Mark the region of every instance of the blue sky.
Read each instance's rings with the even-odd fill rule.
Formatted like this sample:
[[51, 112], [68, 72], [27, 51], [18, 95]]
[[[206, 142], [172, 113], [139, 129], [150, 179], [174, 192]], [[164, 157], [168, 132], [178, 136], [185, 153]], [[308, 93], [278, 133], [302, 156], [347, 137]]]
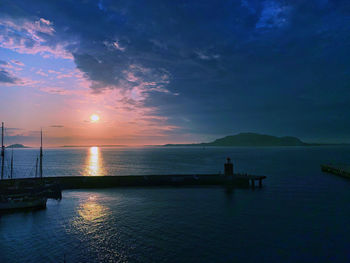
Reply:
[[[188, 1], [31, 1], [30, 5], [25, 1], [2, 1], [0, 15], [0, 73], [1, 117], [11, 128], [22, 129], [10, 134], [14, 140], [30, 141], [35, 139], [37, 126], [47, 130], [49, 143], [54, 145], [67, 143], [146, 144], [178, 142], [207, 141], [221, 136], [249, 131], [280, 136], [287, 135], [297, 136], [307, 141], [340, 142], [350, 142], [350, 106], [349, 71], [350, 1], [307, 0], [282, 1], [278, 0]], [[102, 122], [93, 124], [88, 122], [89, 114], [98, 113]], [[12, 105], [20, 105], [14, 111]]]

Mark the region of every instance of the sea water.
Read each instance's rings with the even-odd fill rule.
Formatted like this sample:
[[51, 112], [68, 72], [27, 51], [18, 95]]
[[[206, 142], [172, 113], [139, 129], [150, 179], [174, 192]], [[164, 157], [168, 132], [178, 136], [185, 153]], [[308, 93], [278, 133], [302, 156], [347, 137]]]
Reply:
[[[6, 214], [0, 215], [0, 262], [64, 262], [94, 262], [350, 262], [350, 180], [321, 172], [320, 165], [324, 163], [350, 163], [350, 147], [343, 146], [329, 147], [264, 147], [260, 148], [214, 147], [97, 148], [74, 148], [44, 149], [44, 176], [83, 176], [201, 173], [222, 173], [226, 156], [232, 158], [235, 171], [267, 176], [262, 188], [228, 190], [223, 187], [172, 187], [71, 190], [64, 191], [62, 201], [49, 200], [44, 210]], [[35, 164], [39, 149], [14, 149], [15, 177], [35, 176]]]

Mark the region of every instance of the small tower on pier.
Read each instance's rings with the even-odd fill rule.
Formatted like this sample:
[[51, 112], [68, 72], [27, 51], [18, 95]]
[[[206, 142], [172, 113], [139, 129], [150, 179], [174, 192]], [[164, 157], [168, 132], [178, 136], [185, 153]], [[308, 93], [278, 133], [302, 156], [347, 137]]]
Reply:
[[224, 170], [225, 176], [232, 176], [234, 175], [233, 170], [233, 163], [232, 163], [230, 158], [228, 156], [227, 161], [224, 165]]

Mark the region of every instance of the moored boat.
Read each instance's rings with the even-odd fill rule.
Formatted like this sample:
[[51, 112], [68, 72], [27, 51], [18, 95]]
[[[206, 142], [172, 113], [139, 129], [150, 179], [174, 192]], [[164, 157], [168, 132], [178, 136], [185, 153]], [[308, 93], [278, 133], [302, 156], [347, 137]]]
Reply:
[[5, 196], [0, 197], [0, 211], [7, 210], [23, 209], [36, 208], [45, 208], [46, 206], [47, 198], [43, 196], [34, 196], [20, 195], [14, 196], [9, 195]]
[[[11, 158], [10, 174], [6, 176], [4, 167], [5, 165], [5, 156], [4, 133], [4, 123], [2, 123], [2, 136], [1, 159], [1, 173], [0, 196], [0, 211], [8, 210], [36, 208], [45, 208], [48, 196], [53, 194], [56, 189], [50, 185], [46, 185], [43, 180], [42, 157], [43, 157], [42, 144], [42, 131], [41, 134], [41, 142], [39, 158], [37, 158], [36, 164], [35, 175], [36, 179], [29, 184], [22, 184], [14, 183], [13, 176], [13, 151]], [[38, 168], [38, 162], [40, 160], [40, 165]], [[59, 194], [61, 193], [59, 188]], [[39, 178], [38, 175], [38, 170], [39, 172]]]

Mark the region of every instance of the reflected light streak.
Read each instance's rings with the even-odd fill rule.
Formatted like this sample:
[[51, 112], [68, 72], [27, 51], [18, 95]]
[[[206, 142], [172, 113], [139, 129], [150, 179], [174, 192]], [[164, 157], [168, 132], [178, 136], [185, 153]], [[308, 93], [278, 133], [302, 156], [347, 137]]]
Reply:
[[100, 153], [100, 149], [97, 147], [90, 147], [89, 150], [87, 159], [86, 163], [86, 167], [85, 171], [84, 176], [100, 176], [105, 175], [104, 168], [103, 170], [102, 163], [102, 154]]
[[101, 205], [96, 202], [86, 202], [88, 203], [84, 203], [79, 209], [78, 212], [81, 217], [84, 221], [98, 221], [107, 215], [108, 213], [107, 214], [108, 209], [105, 207]]
[[81, 232], [85, 235], [92, 235], [98, 238], [101, 234], [101, 227], [107, 219], [111, 212], [109, 208], [101, 203], [101, 199], [97, 196], [93, 196], [85, 200], [78, 206], [77, 214], [71, 222], [72, 227], [77, 230]]

